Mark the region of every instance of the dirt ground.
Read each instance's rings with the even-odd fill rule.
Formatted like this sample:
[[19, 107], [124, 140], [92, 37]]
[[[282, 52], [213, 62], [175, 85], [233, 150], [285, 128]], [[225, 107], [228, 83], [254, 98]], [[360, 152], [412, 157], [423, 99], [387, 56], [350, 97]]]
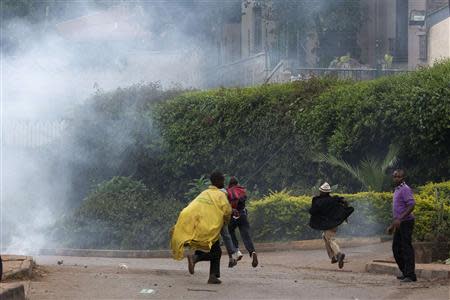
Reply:
[[[252, 268], [250, 259], [247, 255], [236, 267], [231, 269], [227, 267], [227, 258], [222, 256], [222, 285], [206, 285], [208, 274], [208, 263], [202, 262], [198, 264], [194, 275], [188, 274], [186, 259], [180, 262], [168, 259], [124, 259], [39, 256], [35, 258], [39, 266], [33, 279], [25, 284], [28, 299], [351, 299], [450, 299], [449, 281], [427, 281], [421, 280], [412, 284], [402, 284], [392, 275], [369, 274], [364, 272], [365, 263], [372, 259], [386, 259], [390, 254], [390, 243], [384, 243], [375, 245], [346, 249], [347, 258], [344, 270], [339, 270], [336, 265], [331, 265], [324, 250], [298, 251], [260, 253], [260, 265], [256, 268]], [[60, 260], [64, 260], [62, 265], [56, 264]]]

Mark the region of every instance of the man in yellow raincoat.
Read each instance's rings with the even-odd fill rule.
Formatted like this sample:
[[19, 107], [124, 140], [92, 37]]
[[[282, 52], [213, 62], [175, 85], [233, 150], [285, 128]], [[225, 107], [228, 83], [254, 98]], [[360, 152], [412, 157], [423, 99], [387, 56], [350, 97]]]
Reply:
[[229, 222], [231, 215], [231, 207], [228, 201], [225, 193], [220, 190], [224, 188], [224, 175], [220, 172], [213, 172], [210, 177], [211, 185], [204, 191], [197, 196], [188, 206], [181, 211], [176, 224], [173, 229], [171, 240], [171, 246], [173, 258], [179, 260], [183, 259], [184, 253], [184, 247], [188, 246], [192, 249], [196, 250], [194, 255], [187, 255], [189, 272], [193, 275], [195, 264], [200, 261], [210, 261], [210, 273], [208, 283], [213, 284], [218, 284], [222, 282], [218, 279], [220, 276], [220, 260], [222, 252], [220, 247], [219, 238], [222, 227]]

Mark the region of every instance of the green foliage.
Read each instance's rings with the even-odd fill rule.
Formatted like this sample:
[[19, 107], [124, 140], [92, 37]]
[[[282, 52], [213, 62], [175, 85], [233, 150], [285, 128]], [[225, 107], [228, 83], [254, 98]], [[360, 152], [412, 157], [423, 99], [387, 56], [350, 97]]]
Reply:
[[314, 15], [315, 29], [318, 39], [318, 45], [316, 49], [317, 56], [319, 57], [319, 64], [324, 67], [328, 66], [335, 56], [342, 56], [341, 59], [348, 60], [352, 57], [359, 58], [361, 50], [358, 44], [357, 37], [362, 23], [362, 13], [360, 1], [346, 0], [332, 1], [322, 0], [322, 8]]
[[332, 155], [319, 154], [316, 159], [320, 162], [324, 162], [341, 168], [345, 170], [362, 184], [363, 188], [368, 191], [373, 191], [380, 192], [384, 190], [390, 177], [386, 173], [388, 168], [393, 166], [396, 162], [399, 151], [398, 147], [391, 145], [388, 152], [383, 160], [375, 157], [369, 157], [361, 161], [358, 166], [352, 166], [344, 160], [338, 158]]
[[187, 201], [191, 201], [192, 200], [203, 191], [209, 187], [210, 181], [206, 176], [207, 175], [203, 175], [199, 178], [191, 181], [193, 182], [189, 183], [190, 188], [188, 192], [186, 193], [185, 194]]
[[421, 223], [416, 224], [417, 232], [416, 236], [420, 240], [449, 240], [450, 236], [450, 181], [439, 183], [430, 183], [419, 188], [419, 194], [416, 198], [416, 204], [421, 213]]
[[100, 184], [88, 196], [76, 212], [61, 223], [55, 234], [62, 238], [71, 237], [63, 243], [70, 247], [88, 248], [133, 249], [141, 249], [164, 248], [168, 245], [169, 228], [175, 223], [179, 212], [184, 204], [173, 199], [164, 199], [156, 193], [148, 189], [142, 182], [134, 180], [128, 177], [115, 177]]
[[239, 175], [251, 190], [255, 188], [264, 193], [270, 189], [277, 190], [286, 189], [305, 190], [322, 178], [349, 191], [360, 190], [360, 185], [357, 180], [349, 177], [347, 172], [339, 167], [319, 165], [310, 158], [316, 153], [324, 153], [343, 159], [351, 166], [357, 165], [366, 158], [363, 169], [372, 182], [366, 184], [372, 190], [383, 190], [380, 172], [384, 173], [390, 159], [381, 162], [379, 153], [385, 152], [388, 145], [394, 144], [398, 146], [398, 164], [407, 169], [413, 184], [422, 184], [429, 180], [441, 181], [450, 177], [449, 133], [450, 97], [450, 62], [441, 62], [430, 68], [398, 76], [356, 83], [328, 78], [285, 84], [267, 85], [248, 88], [235, 88], [186, 93], [168, 101], [160, 102], [153, 114], [155, 124], [161, 133], [164, 168], [176, 178], [183, 178], [178, 186], [187, 186], [189, 178], [197, 178], [217, 167], [230, 174]]
[[[68, 163], [65, 156], [60, 159], [72, 173], [73, 187], [78, 193], [71, 202], [75, 208], [86, 195], [89, 187], [115, 176], [132, 176], [165, 197], [183, 200], [192, 180], [217, 169], [239, 177], [254, 198], [271, 190], [289, 189], [306, 194], [319, 180], [339, 185], [340, 191], [359, 191], [361, 184], [341, 168], [318, 163], [310, 159], [320, 152], [340, 158], [352, 166], [358, 165], [365, 157], [377, 157], [391, 144], [399, 145], [398, 164], [407, 169], [410, 183], [417, 185], [432, 180], [438, 181], [449, 178], [450, 160], [448, 142], [449, 138], [450, 92], [450, 62], [441, 62], [434, 66], [410, 74], [364, 82], [353, 83], [332, 78], [312, 79], [308, 81], [243, 88], [219, 89], [200, 92], [184, 92], [178, 89], [163, 91], [158, 84], [141, 84], [109, 92], [100, 91], [74, 110], [65, 137], [70, 148], [58, 152], [72, 151], [78, 155]], [[366, 163], [368, 170], [374, 169], [375, 165], [387, 166], [372, 159]]]
[[[307, 140], [306, 144], [312, 147], [311, 152], [326, 153], [339, 157], [352, 164], [359, 162], [363, 157], [372, 156], [384, 151], [388, 144], [396, 144], [400, 147], [399, 163], [409, 171], [411, 181], [422, 184], [428, 180], [440, 181], [450, 177], [450, 149], [447, 145], [450, 138], [450, 85], [450, 62], [446, 61], [424, 69], [399, 76], [383, 78], [334, 88], [321, 94], [313, 104], [301, 112], [298, 124]], [[332, 177], [341, 184], [345, 178]]]
[[[311, 229], [308, 224], [310, 216], [309, 211], [311, 204], [311, 197], [305, 196], [293, 196], [284, 192], [279, 193], [274, 193], [260, 200], [250, 202], [249, 208], [249, 216], [253, 235], [257, 241], [291, 240], [312, 239], [319, 237], [319, 232]], [[340, 228], [339, 232], [345, 235], [358, 236], [364, 236], [380, 234], [384, 231], [387, 226], [390, 219], [392, 195], [388, 193], [359, 193], [354, 195], [346, 194], [342, 195], [355, 208], [355, 212], [349, 217], [349, 224], [343, 224]]]
[[[158, 132], [154, 127], [151, 115], [154, 104], [181, 93], [177, 88], [163, 91], [159, 83], [149, 83], [145, 84], [138, 84], [108, 92], [99, 91], [80, 106], [76, 107], [72, 113], [72, 118], [68, 123], [68, 130], [65, 136], [67, 148], [77, 154], [60, 159], [69, 164], [69, 169], [72, 173], [74, 190], [79, 192], [76, 196], [78, 200], [72, 201], [74, 206], [78, 205], [79, 199], [83, 199], [91, 186], [115, 176], [131, 176], [143, 180], [144, 183], [160, 192], [168, 185], [170, 177], [165, 175], [165, 170], [161, 168], [160, 138]], [[65, 153], [66, 149], [60, 153]]]
[[[308, 225], [310, 216], [308, 212], [311, 205], [311, 197], [305, 196], [294, 196], [284, 192], [270, 194], [261, 200], [251, 201], [248, 207], [252, 233], [256, 241], [276, 241], [310, 239], [319, 237], [319, 232], [312, 230]], [[365, 192], [353, 194], [341, 194], [355, 210], [348, 220], [348, 224], [344, 222], [339, 228], [339, 234], [346, 236], [367, 236], [383, 234], [388, 226], [392, 221], [392, 193]], [[450, 191], [450, 181], [441, 183], [435, 184], [429, 184], [418, 189], [419, 192], [414, 195], [416, 202], [414, 213], [416, 218], [414, 235], [417, 240], [431, 240], [443, 236], [450, 236], [450, 205], [448, 197], [443, 196], [437, 200], [435, 195], [429, 193], [430, 188], [438, 186]], [[439, 227], [438, 232], [435, 227]]]
[[295, 197], [286, 192], [278, 192], [269, 195], [260, 200], [251, 201], [248, 207], [252, 233], [252, 237], [258, 241], [289, 240], [310, 239], [318, 236], [318, 233], [310, 228], [308, 224], [309, 218], [309, 210], [311, 201], [310, 197], [302, 196]]
[[271, 20], [274, 21], [274, 32], [277, 39], [272, 46], [271, 56], [277, 59], [271, 63], [277, 64], [280, 58], [302, 59], [305, 50], [299, 44], [305, 43], [311, 33], [315, 33], [317, 37], [317, 41], [314, 51], [317, 55], [319, 59], [319, 65], [324, 67], [328, 66], [333, 57], [346, 55], [348, 52], [353, 57], [359, 58], [360, 54], [360, 48], [357, 42], [357, 34], [362, 23], [361, 8], [359, 1], [348, 0], [330, 1], [326, 0], [306, 1], [297, 1], [276, 0], [272, 1]]
[[[297, 114], [311, 104], [318, 95], [334, 86], [347, 84], [333, 79], [314, 79], [307, 82], [301, 82], [279, 85], [270, 85], [248, 88], [219, 89], [203, 92], [186, 93], [174, 99], [160, 103], [154, 113], [154, 118], [163, 140], [163, 152], [167, 154], [164, 166], [179, 178], [198, 178], [203, 174], [207, 174], [218, 167], [226, 173], [236, 175], [244, 179], [246, 185], [253, 188], [255, 184], [259, 190], [278, 189], [297, 184], [310, 186], [309, 178], [314, 178], [315, 171], [306, 151], [302, 134], [296, 125], [298, 121]], [[300, 178], [297, 174], [304, 174]]]

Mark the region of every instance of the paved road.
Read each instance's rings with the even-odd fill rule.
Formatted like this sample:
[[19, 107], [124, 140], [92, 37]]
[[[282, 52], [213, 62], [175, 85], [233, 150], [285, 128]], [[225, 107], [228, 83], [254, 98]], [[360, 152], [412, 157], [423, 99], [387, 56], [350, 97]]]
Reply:
[[[392, 276], [363, 273], [364, 265], [369, 259], [386, 258], [389, 254], [390, 243], [346, 249], [348, 260], [343, 270], [338, 270], [336, 265], [330, 265], [324, 250], [260, 253], [261, 265], [252, 269], [250, 258], [246, 257], [233, 269], [227, 268], [227, 259], [222, 260], [222, 285], [207, 285], [208, 263], [199, 263], [196, 267], [196, 273], [192, 276], [187, 272], [186, 260], [179, 262], [168, 259], [121, 259], [99, 258], [61, 257], [40, 256], [36, 258], [38, 265], [38, 276], [26, 285], [28, 299], [351, 299], [450, 299], [448, 281], [432, 282], [422, 281], [412, 284], [401, 284]], [[56, 265], [59, 259], [64, 259], [63, 265]], [[120, 268], [120, 264], [127, 264], [127, 269]], [[140, 291], [154, 290], [151, 294]]]

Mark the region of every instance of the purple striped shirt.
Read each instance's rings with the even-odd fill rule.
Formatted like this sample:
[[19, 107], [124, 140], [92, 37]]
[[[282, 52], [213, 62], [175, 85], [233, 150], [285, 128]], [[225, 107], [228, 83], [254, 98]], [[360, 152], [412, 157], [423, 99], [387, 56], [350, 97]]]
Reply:
[[[403, 183], [396, 187], [394, 191], [393, 198], [393, 215], [394, 219], [399, 219], [401, 215], [406, 210], [408, 206], [414, 205], [415, 203], [412, 190], [407, 184], [403, 182]], [[411, 213], [403, 218], [401, 221], [406, 220], [410, 220], [414, 219], [414, 215]]]

